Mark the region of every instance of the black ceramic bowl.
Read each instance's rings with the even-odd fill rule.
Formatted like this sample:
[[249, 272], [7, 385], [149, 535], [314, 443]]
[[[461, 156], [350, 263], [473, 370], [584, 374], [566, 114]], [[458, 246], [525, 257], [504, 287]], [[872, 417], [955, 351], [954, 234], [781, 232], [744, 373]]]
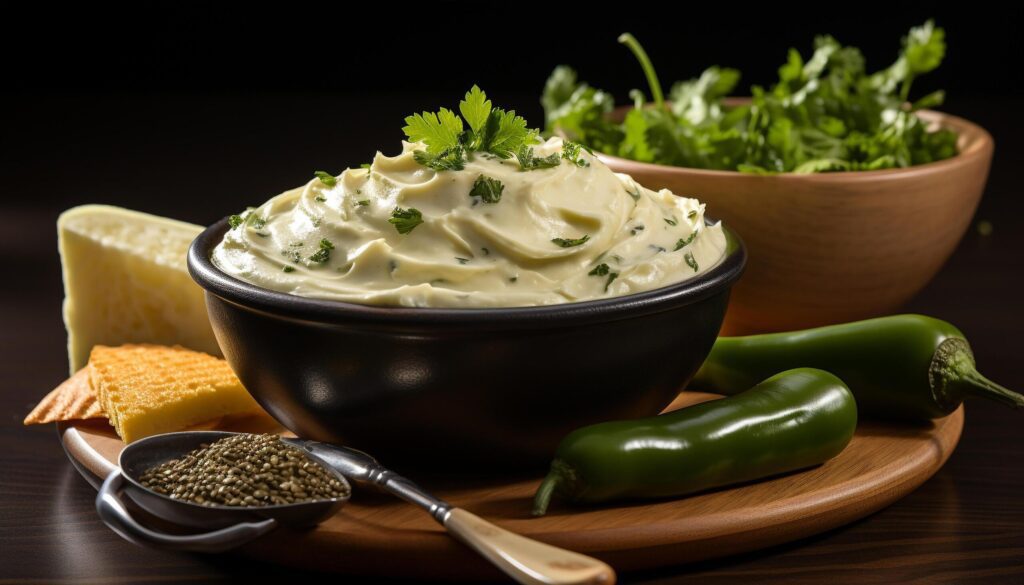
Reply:
[[393, 461], [424, 467], [544, 465], [561, 438], [578, 427], [605, 420], [648, 416], [660, 412], [689, 380], [705, 358], [722, 324], [731, 287], [743, 271], [746, 255], [742, 242], [727, 228], [728, 252], [720, 263], [698, 277], [652, 291], [615, 298], [547, 306], [480, 309], [382, 307], [308, 298], [269, 290], [241, 281], [219, 270], [209, 258], [228, 227], [226, 218], [204, 230], [191, 245], [187, 262], [192, 277], [205, 289], [209, 316], [225, 358], [257, 401], [286, 427], [302, 437], [352, 446]]

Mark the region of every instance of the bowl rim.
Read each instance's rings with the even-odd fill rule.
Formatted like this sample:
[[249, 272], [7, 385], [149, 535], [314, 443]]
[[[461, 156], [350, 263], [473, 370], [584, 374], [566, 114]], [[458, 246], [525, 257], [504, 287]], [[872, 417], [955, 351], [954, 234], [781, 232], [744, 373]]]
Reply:
[[[719, 170], [677, 166], [638, 161], [597, 151], [595, 155], [603, 162], [618, 172], [674, 173], [687, 176], [726, 180], [739, 178], [772, 181], [817, 182], [833, 184], [854, 181], [895, 180], [904, 179], [924, 174], [941, 173], [976, 162], [980, 158], [991, 158], [994, 148], [994, 140], [989, 132], [981, 126], [961, 117], [935, 110], [923, 109], [916, 112], [927, 122], [956, 130], [958, 134], [958, 153], [949, 158], [908, 167], [874, 170], [843, 171], [824, 173], [795, 173], [790, 171], [763, 175], [732, 170]], [[727, 105], [741, 105], [750, 101], [750, 97], [734, 96], [724, 100]], [[633, 105], [622, 105], [613, 109], [609, 115], [614, 118], [633, 108]]]
[[330, 299], [320, 299], [271, 290], [236, 278], [220, 270], [212, 261], [212, 251], [221, 240], [228, 227], [228, 216], [203, 230], [190, 245], [187, 256], [187, 266], [192, 279], [210, 295], [237, 306], [269, 315], [330, 324], [373, 324], [399, 326], [443, 325], [448, 326], [498, 326], [502, 328], [544, 328], [596, 322], [604, 322], [662, 312], [684, 305], [692, 304], [729, 289], [741, 275], [746, 265], [747, 253], [742, 239], [733, 231], [723, 224], [727, 240], [726, 252], [716, 265], [696, 277], [648, 291], [602, 299], [537, 306], [478, 308], [445, 308], [366, 305]]

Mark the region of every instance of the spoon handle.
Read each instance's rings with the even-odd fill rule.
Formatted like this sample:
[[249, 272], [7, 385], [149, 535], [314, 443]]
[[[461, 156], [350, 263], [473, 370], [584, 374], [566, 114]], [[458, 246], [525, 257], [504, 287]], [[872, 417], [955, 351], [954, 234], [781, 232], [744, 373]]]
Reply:
[[616, 575], [611, 567], [599, 560], [533, 540], [498, 527], [461, 508], [452, 508], [444, 522], [445, 528], [456, 538], [479, 553], [508, 575], [520, 583], [534, 585], [611, 585], [615, 583]]

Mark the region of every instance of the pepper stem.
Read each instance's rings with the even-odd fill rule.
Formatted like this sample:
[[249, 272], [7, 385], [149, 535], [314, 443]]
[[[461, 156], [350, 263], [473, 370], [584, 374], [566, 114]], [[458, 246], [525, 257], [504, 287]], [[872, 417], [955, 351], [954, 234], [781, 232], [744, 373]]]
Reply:
[[553, 469], [544, 479], [539, 486], [535, 494], [532, 511], [532, 516], [543, 516], [546, 512], [555, 489], [560, 482], [560, 475]]
[[975, 369], [972, 368], [962, 373], [959, 381], [961, 389], [965, 394], [984, 397], [1018, 408], [1024, 408], [1024, 395], [1002, 386], [987, 378]]
[[950, 413], [959, 403], [962, 396], [969, 395], [983, 397], [1018, 408], [1024, 408], [1024, 396], [1000, 385], [988, 379], [977, 370], [975, 360], [969, 344], [964, 339], [953, 337], [943, 341], [936, 350], [929, 372], [929, 378], [937, 399], [950, 401]]

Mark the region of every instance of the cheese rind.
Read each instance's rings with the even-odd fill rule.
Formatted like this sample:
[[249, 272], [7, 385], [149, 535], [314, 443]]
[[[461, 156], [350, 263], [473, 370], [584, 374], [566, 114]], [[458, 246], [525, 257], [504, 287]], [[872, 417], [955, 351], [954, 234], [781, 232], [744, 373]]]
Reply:
[[63, 312], [68, 335], [69, 366], [72, 373], [85, 366], [91, 349], [96, 345], [118, 345], [126, 343], [151, 343], [169, 345], [180, 345], [216, 355], [221, 354], [208, 319], [203, 292], [187, 273], [186, 258], [189, 245], [202, 230], [201, 226], [116, 207], [101, 205], [86, 205], [66, 210], [58, 219], [58, 242], [62, 264], [65, 293]]
[[248, 393], [225, 361], [207, 354], [182, 348], [142, 344], [131, 344], [118, 347], [97, 346], [92, 349], [88, 366], [90, 382], [111, 424], [125, 443], [156, 434], [178, 431], [196, 424], [229, 415], [263, 414], [263, 410]]

